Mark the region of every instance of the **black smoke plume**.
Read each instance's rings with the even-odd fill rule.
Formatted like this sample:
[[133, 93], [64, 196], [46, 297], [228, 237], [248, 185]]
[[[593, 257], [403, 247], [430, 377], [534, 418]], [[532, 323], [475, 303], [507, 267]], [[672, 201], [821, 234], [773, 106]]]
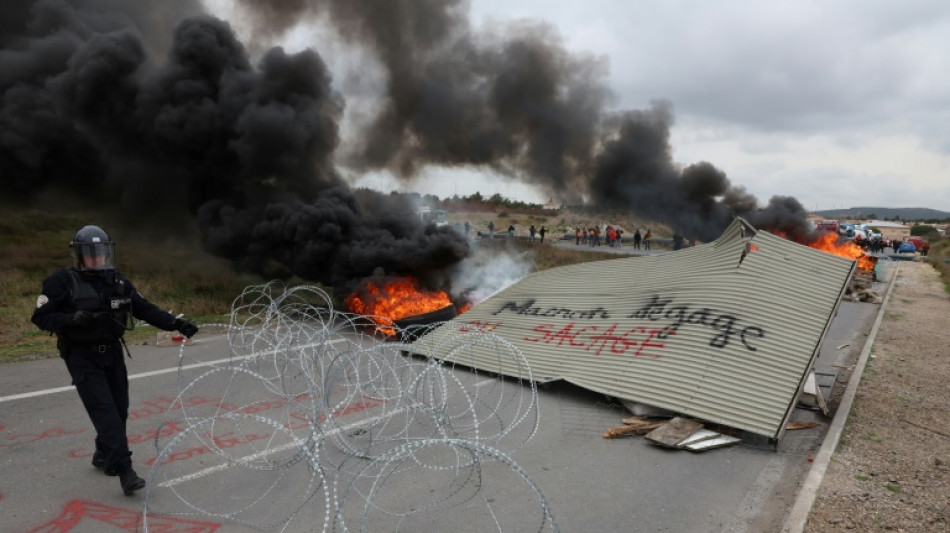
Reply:
[[360, 205], [335, 168], [332, 157], [339, 144], [338, 122], [343, 110], [343, 98], [331, 88], [331, 77], [319, 55], [313, 49], [290, 55], [279, 48], [268, 49], [255, 66], [227, 23], [203, 14], [185, 18], [166, 28], [169, 47], [164, 58], [150, 57], [148, 50], [162, 38], [151, 36], [156, 18], [126, 11], [150, 6], [162, 10], [173, 4], [189, 13], [194, 6], [186, 2], [158, 3], [38, 0], [25, 9], [5, 7], [0, 58], [0, 131], [0, 183], [7, 198], [28, 199], [54, 187], [144, 216], [151, 210], [155, 221], [183, 211], [197, 218], [207, 249], [250, 271], [281, 277], [295, 275], [341, 288], [380, 269], [394, 274], [413, 273], [426, 279], [467, 255], [467, 245], [448, 231], [424, 227], [406, 201], [372, 194]]
[[228, 23], [202, 13], [198, 1], [129, 2], [125, 0], [38, 0], [3, 3], [0, 12], [0, 181], [5, 199], [28, 201], [54, 189], [157, 220], [184, 212], [198, 220], [206, 248], [243, 268], [267, 275], [299, 277], [344, 287], [380, 268], [391, 274], [415, 274], [430, 282], [469, 253], [466, 244], [449, 231], [424, 227], [412, 214], [412, 206], [395, 197], [368, 194], [359, 201], [339, 172], [385, 169], [408, 181], [425, 165], [487, 167], [531, 184], [564, 202], [628, 208], [702, 240], [717, 235], [735, 214], [760, 227], [794, 233], [804, 230], [804, 208], [792, 198], [773, 198], [765, 209], [709, 162], [678, 168], [670, 157], [669, 132], [673, 119], [671, 105], [657, 104], [647, 110], [610, 113], [604, 60], [567, 51], [552, 27], [521, 20], [478, 32], [468, 22], [467, 3], [459, 0], [297, 0], [289, 2], [241, 2], [258, 38], [277, 37], [302, 19], [323, 20], [338, 33], [338, 40], [375, 57], [385, 81], [371, 116], [350, 146], [341, 146], [340, 124], [347, 105], [318, 50], [320, 43], [298, 54], [263, 46], [255, 61]]
[[422, 165], [433, 164], [449, 166], [480, 165], [493, 168], [536, 187], [566, 203], [592, 202], [596, 205], [631, 209], [652, 219], [664, 222], [683, 234], [705, 240], [717, 237], [734, 216], [744, 216], [754, 225], [801, 239], [810, 231], [804, 207], [792, 197], [773, 197], [764, 209], [744, 188], [732, 185], [722, 171], [705, 161], [681, 169], [672, 161], [668, 132], [673, 122], [672, 105], [660, 101], [647, 110], [611, 114], [605, 110], [612, 97], [604, 82], [608, 71], [603, 60], [566, 51], [554, 29], [524, 20], [478, 34], [470, 26], [463, 1], [431, 0], [381, 2], [372, 0], [297, 0], [276, 9], [272, 4], [245, 0], [240, 3], [261, 22], [257, 28], [266, 35], [280, 35], [301, 18], [326, 17], [344, 41], [370, 49], [382, 64], [387, 78], [381, 110], [360, 138], [357, 150], [347, 152], [346, 164], [358, 169], [385, 169], [410, 180]]
[[679, 170], [672, 160], [669, 133], [673, 118], [671, 106], [665, 102], [655, 102], [650, 110], [627, 112], [614, 119], [616, 125], [602, 143], [602, 150], [597, 156], [589, 190], [595, 203], [613, 207], [630, 208], [648, 218], [666, 222], [683, 235], [708, 241], [718, 236], [734, 216], [742, 216], [757, 228], [778, 231], [800, 242], [811, 232], [804, 207], [794, 198], [774, 196], [765, 208], [759, 208], [756, 199], [742, 188], [731, 184], [724, 173], [708, 162], [700, 162]]

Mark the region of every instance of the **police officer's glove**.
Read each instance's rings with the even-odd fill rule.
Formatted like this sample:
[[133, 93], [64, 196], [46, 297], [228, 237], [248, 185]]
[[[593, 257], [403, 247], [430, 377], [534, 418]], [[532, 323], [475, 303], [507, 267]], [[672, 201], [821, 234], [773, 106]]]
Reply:
[[77, 310], [71, 315], [67, 316], [66, 320], [66, 324], [72, 326], [87, 326], [94, 322], [95, 318], [96, 318], [94, 314], [88, 311], [82, 310]]
[[181, 333], [188, 338], [190, 338], [197, 333], [199, 328], [195, 325], [189, 322], [179, 318], [175, 320], [174, 327], [177, 331]]

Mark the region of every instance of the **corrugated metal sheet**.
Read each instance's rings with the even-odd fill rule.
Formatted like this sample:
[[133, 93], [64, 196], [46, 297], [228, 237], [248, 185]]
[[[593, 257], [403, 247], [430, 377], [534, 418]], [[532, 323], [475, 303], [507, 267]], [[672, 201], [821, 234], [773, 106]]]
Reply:
[[716, 241], [671, 253], [579, 264], [533, 273], [414, 343], [418, 353], [508, 375], [524, 375], [514, 360], [502, 359], [487, 342], [456, 351], [451, 348], [465, 342], [458, 336], [472, 330], [490, 330], [523, 352], [537, 381], [564, 380], [594, 391], [643, 403], [772, 438], [778, 439], [855, 265], [853, 261], [803, 246], [766, 232], [757, 232], [742, 219], [736, 219]]

